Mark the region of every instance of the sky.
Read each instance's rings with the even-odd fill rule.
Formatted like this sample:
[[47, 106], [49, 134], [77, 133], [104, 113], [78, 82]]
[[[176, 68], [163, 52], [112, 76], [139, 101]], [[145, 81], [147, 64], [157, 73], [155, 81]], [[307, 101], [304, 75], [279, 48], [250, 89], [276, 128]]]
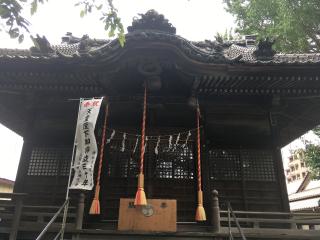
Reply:
[[[154, 9], [165, 16], [177, 29], [177, 34], [189, 40], [197, 41], [208, 39], [212, 40], [217, 32], [224, 34], [226, 29], [234, 28], [235, 24], [232, 16], [224, 10], [224, 6], [221, 0], [121, 0], [114, 0], [114, 4], [125, 28], [131, 24], [133, 17], [135, 17], [140, 13], [144, 13], [150, 9]], [[63, 35], [70, 31], [75, 36], [80, 37], [87, 33], [91, 38], [97, 38], [104, 39], [107, 35], [102, 24], [99, 20], [100, 16], [97, 12], [80, 19], [80, 8], [73, 5], [78, 1], [68, 0], [51, 0], [42, 5], [39, 5], [37, 13], [31, 17], [30, 14], [30, 7], [26, 6], [23, 12], [24, 16], [31, 22], [30, 31], [32, 35], [38, 34], [47, 38], [51, 44], [59, 44]], [[2, 154], [0, 158], [0, 177], [14, 180], [16, 175], [23, 139], [6, 128], [0, 125], [0, 151]], [[22, 44], [18, 44], [17, 40], [10, 39], [8, 35], [2, 31], [0, 34], [0, 48], [28, 48], [33, 45], [31, 40], [26, 36], [25, 40]], [[285, 148], [282, 152], [285, 160], [287, 159], [289, 151], [296, 145], [301, 146], [297, 143], [293, 143]], [[307, 137], [312, 139], [315, 137], [309, 134]]]
[[[114, 0], [115, 7], [118, 8], [118, 13], [125, 27], [131, 25], [132, 19], [140, 13], [144, 13], [150, 9], [154, 9], [165, 16], [177, 29], [177, 34], [190, 40], [196, 40], [213, 39], [216, 32], [224, 33], [226, 29], [231, 29], [234, 25], [234, 18], [224, 10], [224, 6], [221, 0], [127, 0]], [[101, 14], [95, 13], [80, 19], [80, 7], [75, 7], [76, 0], [51, 0], [42, 5], [39, 5], [37, 13], [30, 18], [30, 9], [26, 6], [24, 14], [31, 22], [30, 32], [34, 35], [37, 34], [46, 36], [50, 43], [56, 44], [61, 42], [61, 37], [68, 32], [72, 32], [74, 36], [82, 36], [87, 33], [91, 38], [106, 38], [107, 34], [104, 30], [103, 24], [99, 19]], [[19, 45], [16, 40], [12, 40], [4, 33], [0, 33], [1, 40], [0, 47], [19, 48], [26, 48], [32, 45], [31, 39], [27, 38], [23, 43]]]

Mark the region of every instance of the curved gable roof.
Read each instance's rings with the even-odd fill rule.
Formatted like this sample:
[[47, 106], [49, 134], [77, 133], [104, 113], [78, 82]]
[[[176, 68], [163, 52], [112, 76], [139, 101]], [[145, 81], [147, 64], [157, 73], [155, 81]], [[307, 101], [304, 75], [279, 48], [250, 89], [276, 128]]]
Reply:
[[0, 60], [19, 60], [30, 59], [42, 61], [51, 61], [80, 62], [89, 64], [92, 63], [102, 62], [106, 63], [117, 58], [127, 51], [136, 48], [155, 48], [173, 50], [178, 52], [180, 56], [191, 61], [208, 64], [225, 64], [266, 65], [283, 64], [287, 65], [298, 64], [315, 64], [320, 62], [320, 53], [292, 54], [276, 54], [272, 48], [273, 43], [267, 39], [259, 42], [258, 46], [246, 46], [246, 41], [236, 41], [220, 42], [207, 40], [198, 42], [190, 41], [175, 34], [176, 30], [168, 20], [162, 15], [153, 10], [149, 10], [146, 14], [140, 14], [140, 18], [134, 20], [131, 26], [128, 27], [128, 32], [126, 35], [126, 44], [124, 48], [121, 47], [117, 39], [113, 40], [103, 40], [91, 39], [86, 35], [81, 38], [74, 37], [70, 32], [63, 39], [63, 43], [58, 45], [51, 45], [45, 37], [39, 37], [33, 38], [35, 46], [28, 50], [6, 49], [0, 49]]

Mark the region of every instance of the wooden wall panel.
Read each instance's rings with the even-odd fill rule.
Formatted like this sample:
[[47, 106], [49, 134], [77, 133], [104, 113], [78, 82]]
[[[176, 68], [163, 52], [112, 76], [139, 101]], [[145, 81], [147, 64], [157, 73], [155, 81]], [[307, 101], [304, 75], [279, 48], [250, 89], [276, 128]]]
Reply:
[[234, 210], [267, 211], [282, 211], [281, 194], [280, 195], [281, 189], [277, 178], [272, 151], [261, 149], [244, 149], [212, 149], [206, 154], [210, 167], [210, 180], [211, 190], [214, 189], [218, 190], [219, 194], [220, 205], [222, 209], [226, 209], [227, 203], [229, 200]]

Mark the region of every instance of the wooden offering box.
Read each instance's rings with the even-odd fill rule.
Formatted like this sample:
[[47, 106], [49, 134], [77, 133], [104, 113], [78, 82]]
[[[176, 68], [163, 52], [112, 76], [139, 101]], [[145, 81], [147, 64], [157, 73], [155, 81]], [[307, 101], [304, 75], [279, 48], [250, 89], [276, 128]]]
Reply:
[[119, 215], [118, 230], [135, 231], [149, 231], [176, 232], [176, 222], [177, 218], [176, 207], [176, 200], [160, 199], [147, 199], [148, 205], [144, 207], [138, 206], [140, 207], [134, 207], [134, 199], [120, 198], [120, 204]]

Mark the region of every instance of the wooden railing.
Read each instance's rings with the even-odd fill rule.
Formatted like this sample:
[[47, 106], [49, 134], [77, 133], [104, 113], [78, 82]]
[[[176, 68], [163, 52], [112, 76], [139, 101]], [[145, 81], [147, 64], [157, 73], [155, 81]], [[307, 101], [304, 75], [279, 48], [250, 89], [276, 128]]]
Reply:
[[[5, 230], [5, 225], [7, 224], [7, 220], [11, 221], [9, 233], [9, 240], [14, 240], [16, 239], [19, 225], [22, 212], [23, 202], [23, 200], [26, 195], [27, 194], [17, 193], [0, 193], [0, 199], [4, 198], [6, 200], [0, 200], [0, 225], [3, 230]], [[4, 223], [4, 227], [2, 227], [2, 223]]]
[[[35, 231], [36, 232], [44, 228], [58, 210], [60, 206], [55, 206], [41, 205], [36, 206], [32, 205], [24, 205], [23, 202], [27, 194], [17, 193], [0, 193], [0, 234], [2, 233], [9, 234], [9, 240], [14, 240], [17, 238], [17, 234], [19, 230]], [[67, 227], [72, 230], [73, 229], [78, 229], [78, 230], [82, 228], [84, 201], [83, 195], [82, 194], [78, 200], [78, 207], [70, 206], [69, 211], [67, 215]], [[63, 217], [63, 213], [57, 214], [57, 219], [56, 223], [52, 227], [52, 229], [60, 229]]]
[[309, 229], [311, 230], [315, 229], [315, 226], [319, 226], [320, 230], [320, 213], [297, 213], [289, 212], [291, 213], [279, 212], [265, 212], [243, 211], [232, 211], [233, 215], [230, 218], [230, 211], [226, 210], [220, 210], [219, 205], [218, 192], [214, 190], [212, 193], [212, 216], [211, 223], [213, 232], [219, 232], [222, 227], [237, 227], [237, 221], [241, 228], [264, 229], [278, 229], [305, 230]]
[[[294, 213], [272, 212], [263, 212], [233, 211], [234, 216], [230, 217], [230, 211], [220, 210], [219, 205], [218, 191], [213, 191], [212, 196], [212, 205], [210, 222], [211, 226], [203, 231], [211, 230], [212, 234], [228, 235], [228, 231], [239, 232], [239, 228], [244, 229], [243, 233], [254, 232], [259, 229], [258, 232], [276, 229], [280, 231], [280, 233], [285, 231], [293, 233], [301, 232], [301, 237], [304, 232], [313, 232], [311, 231], [299, 231], [306, 228], [312, 229], [320, 223], [320, 213]], [[7, 198], [9, 200], [0, 200], [0, 238], [3, 233], [9, 234], [9, 240], [15, 240], [19, 231], [26, 231], [38, 233], [43, 229], [58, 210], [60, 206], [33, 206], [23, 204], [24, 198], [28, 195], [15, 193], [0, 193], [0, 199]], [[84, 212], [84, 195], [82, 194], [77, 199], [78, 203], [77, 206], [70, 206], [67, 218], [67, 223], [66, 227], [69, 233], [77, 233], [82, 229], [82, 225]], [[57, 221], [49, 230], [57, 232], [61, 229], [61, 223], [63, 219], [63, 213], [57, 215]], [[317, 230], [315, 234], [319, 232]]]
[[[260, 212], [238, 211], [234, 211], [238, 221], [243, 228], [274, 228], [297, 229], [314, 229], [314, 226], [319, 225], [320, 227], [320, 213], [316, 214], [317, 213], [291, 213], [269, 212]], [[221, 218], [220, 219], [222, 224], [228, 222], [228, 216], [227, 218], [228, 211], [220, 211]], [[304, 228], [305, 225], [308, 228]]]

